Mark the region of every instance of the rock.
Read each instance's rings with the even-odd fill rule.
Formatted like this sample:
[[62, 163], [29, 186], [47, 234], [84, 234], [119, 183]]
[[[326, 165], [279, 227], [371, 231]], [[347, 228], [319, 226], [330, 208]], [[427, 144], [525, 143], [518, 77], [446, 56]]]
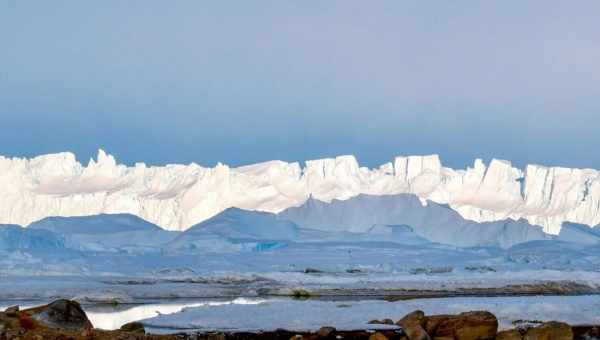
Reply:
[[375, 319], [370, 321], [369, 320], [368, 324], [378, 324], [389, 325], [393, 325], [395, 324], [393, 320], [389, 319], [387, 319], [379, 320]]
[[310, 274], [323, 273], [323, 271], [318, 269], [312, 268], [306, 268], [304, 271], [305, 274]]
[[568, 324], [560, 322], [548, 322], [537, 327], [529, 329], [525, 334], [523, 338], [525, 340], [572, 340], [574, 337], [572, 329]]
[[124, 325], [120, 327], [120, 330], [128, 332], [141, 333], [145, 334], [145, 329], [143, 324], [139, 322], [129, 322], [131, 323], [124, 324]]
[[435, 315], [431, 316], [426, 316], [425, 330], [428, 334], [432, 335], [436, 334], [437, 327], [438, 327], [440, 323], [454, 317], [453, 315]]
[[8, 316], [16, 316], [17, 313], [20, 309], [18, 305], [14, 305], [16, 306], [11, 306], [5, 309], [4, 313]]
[[379, 332], [377, 332], [373, 334], [369, 337], [369, 340], [388, 340], [388, 338], [386, 336]]
[[429, 335], [424, 329], [424, 328], [417, 324], [413, 325], [407, 326], [406, 327], [402, 327], [405, 333], [409, 340], [429, 340], [431, 339]]
[[224, 334], [222, 333], [217, 333], [213, 334], [209, 334], [207, 338], [207, 340], [225, 340], [226, 338]]
[[452, 337], [457, 340], [491, 340], [495, 339], [498, 327], [498, 322], [496, 317], [492, 314], [486, 311], [476, 311], [472, 312], [462, 313], [456, 316], [453, 316], [440, 322], [432, 335], [436, 338], [441, 337]]
[[515, 329], [511, 329], [511, 330], [500, 331], [496, 336], [496, 340], [522, 340], [523, 337], [519, 330]]
[[93, 328], [92, 324], [79, 304], [75, 301], [60, 299], [62, 300], [57, 300], [47, 305], [26, 310], [27, 314], [39, 322], [48, 327], [55, 328], [61, 328], [71, 330], [84, 330]]
[[332, 336], [336, 331], [337, 330], [333, 327], [321, 327], [318, 332], [318, 336], [322, 338], [326, 338]]
[[425, 313], [421, 311], [415, 311], [408, 314], [396, 323], [397, 325], [401, 326], [409, 340], [430, 340], [430, 335], [424, 330], [427, 320]]
[[396, 323], [396, 324], [400, 326], [417, 324], [421, 326], [421, 327], [425, 327], [425, 326], [427, 319], [423, 311], [418, 310], [410, 313], [405, 316]]
[[596, 326], [588, 325], [576, 325], [578, 326], [573, 326], [571, 327], [574, 334], [574, 338], [581, 339], [600, 339], [600, 327]]
[[291, 340], [302, 340], [303, 338], [303, 336], [298, 334], [297, 335], [293, 335], [290, 339]]

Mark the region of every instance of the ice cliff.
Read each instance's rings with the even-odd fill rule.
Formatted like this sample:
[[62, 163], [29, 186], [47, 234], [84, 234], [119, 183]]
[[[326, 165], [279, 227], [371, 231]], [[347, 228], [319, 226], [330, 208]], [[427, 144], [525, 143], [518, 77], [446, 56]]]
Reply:
[[277, 213], [287, 208], [301, 205], [310, 197], [321, 201], [344, 200], [361, 194], [382, 195], [414, 193], [424, 202], [428, 200], [441, 204], [447, 204], [464, 218], [479, 222], [522, 218], [552, 234], [558, 234], [564, 221], [590, 225], [600, 224], [600, 176], [596, 169], [575, 169], [529, 165], [523, 170], [514, 167], [508, 161], [492, 160], [488, 166], [478, 159], [468, 169], [460, 170], [443, 167], [437, 155], [400, 157], [375, 169], [361, 167], [353, 155], [307, 161], [304, 167], [297, 163], [274, 161], [233, 168], [221, 163], [210, 169], [196, 164], [154, 167], [139, 163], [131, 167], [118, 164], [114, 157], [100, 150], [96, 160], [90, 160], [87, 166], [80, 164], [72, 153], [50, 154], [29, 159], [0, 157], [0, 223], [25, 225], [49, 216], [81, 216], [105, 213], [127, 213], [135, 215], [170, 230], [184, 230], [231, 207]]

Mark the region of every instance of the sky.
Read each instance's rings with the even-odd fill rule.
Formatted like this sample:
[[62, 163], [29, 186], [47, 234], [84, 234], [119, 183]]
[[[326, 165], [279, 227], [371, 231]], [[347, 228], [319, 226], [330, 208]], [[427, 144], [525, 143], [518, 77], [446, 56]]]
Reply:
[[55, 1], [0, 0], [0, 155], [25, 157], [71, 150], [84, 163], [102, 147], [126, 165], [141, 161], [154, 165], [195, 162], [209, 167], [220, 161], [234, 166], [273, 159], [300, 161], [353, 153], [363, 165], [374, 167], [400, 155], [439, 153], [445, 165], [463, 168], [477, 159], [508, 159], [519, 166], [530, 163], [599, 169], [600, 69], [600, 1], [353, 1], [155, 1], [151, 0]]

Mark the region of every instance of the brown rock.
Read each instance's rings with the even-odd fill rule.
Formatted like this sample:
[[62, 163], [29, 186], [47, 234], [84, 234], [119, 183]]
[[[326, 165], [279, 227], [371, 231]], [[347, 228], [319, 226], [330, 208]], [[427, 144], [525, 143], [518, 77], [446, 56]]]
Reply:
[[377, 332], [373, 334], [369, 337], [369, 340], [388, 340], [388, 338], [386, 336], [379, 332]]
[[528, 329], [523, 338], [525, 340], [571, 340], [574, 338], [572, 328], [568, 324], [560, 322], [547, 322], [538, 327]]
[[408, 314], [401, 319], [396, 324], [402, 327], [402, 328], [409, 340], [430, 340], [430, 336], [424, 329], [427, 319], [424, 312], [418, 310]]
[[10, 317], [16, 316], [17, 312], [20, 310], [18, 305], [14, 306], [11, 306], [5, 309], [4, 313], [8, 316], [12, 316]]
[[70, 330], [84, 330], [94, 328], [81, 307], [76, 301], [66, 300], [57, 300], [47, 305], [30, 309], [24, 311], [34, 319], [45, 326], [53, 328], [60, 328]]
[[424, 329], [424, 328], [417, 324], [416, 324], [408, 326], [402, 328], [404, 331], [409, 340], [431, 340], [430, 336], [429, 335]]
[[224, 340], [226, 339], [225, 334], [221, 333], [208, 333], [210, 334], [206, 334], [205, 337], [206, 340]]
[[515, 329], [511, 329], [511, 330], [500, 331], [496, 336], [496, 340], [522, 340], [523, 337], [519, 330]]
[[209, 334], [207, 338], [207, 340], [225, 340], [226, 338], [224, 334], [222, 333], [217, 333], [213, 334]]
[[498, 326], [497, 318], [491, 313], [484, 311], [472, 312], [462, 313], [456, 316], [451, 317], [445, 320], [441, 321], [435, 330], [434, 337], [452, 337], [458, 340], [491, 340], [495, 339]]
[[441, 322], [445, 321], [455, 316], [451, 315], [434, 315], [432, 316], [427, 316], [426, 319], [425, 330], [428, 334], [433, 335], [437, 334], [436, 333], [437, 328]]
[[425, 326], [427, 319], [423, 311], [418, 310], [410, 313], [405, 316], [396, 323], [396, 324], [400, 326], [407, 325], [412, 325], [417, 324], [421, 326], [421, 327], [425, 327]]
[[333, 327], [321, 327], [317, 333], [319, 337], [323, 338], [327, 338], [333, 335], [336, 331], [337, 330]]

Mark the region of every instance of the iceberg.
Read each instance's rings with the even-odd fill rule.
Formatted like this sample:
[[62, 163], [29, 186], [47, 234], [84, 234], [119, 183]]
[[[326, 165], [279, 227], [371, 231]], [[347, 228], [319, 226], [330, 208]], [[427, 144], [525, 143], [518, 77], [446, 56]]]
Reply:
[[117, 251], [127, 249], [131, 251], [145, 251], [159, 248], [176, 237], [178, 233], [165, 230], [136, 216], [128, 214], [102, 214], [94, 216], [62, 217], [49, 217], [28, 225], [27, 230], [36, 231], [49, 231], [61, 235], [66, 241], [66, 246], [72, 249], [78, 250], [101, 251]]
[[545, 233], [558, 235], [564, 221], [593, 226], [600, 224], [600, 174], [597, 170], [529, 165], [524, 169], [518, 169], [507, 161], [494, 159], [487, 166], [480, 158], [464, 170], [444, 167], [438, 155], [412, 156], [401, 156], [376, 168], [362, 167], [354, 156], [348, 155], [308, 161], [302, 166], [296, 162], [271, 161], [235, 168], [220, 163], [213, 167], [204, 167], [194, 163], [186, 165], [147, 166], [143, 163], [127, 166], [118, 163], [112, 155], [100, 150], [96, 158], [83, 165], [77, 161], [74, 154], [67, 152], [40, 156], [29, 159], [0, 157], [0, 187], [4, 188], [0, 200], [0, 223], [24, 225], [52, 216], [85, 216], [103, 214], [132, 214], [168, 230], [183, 231], [230, 208], [277, 213], [289, 208], [303, 205], [310, 197], [325, 202], [348, 199], [361, 195], [382, 195], [414, 194], [423, 202], [428, 201], [447, 206], [456, 211], [464, 219], [480, 222], [525, 219], [529, 224], [542, 226]]

